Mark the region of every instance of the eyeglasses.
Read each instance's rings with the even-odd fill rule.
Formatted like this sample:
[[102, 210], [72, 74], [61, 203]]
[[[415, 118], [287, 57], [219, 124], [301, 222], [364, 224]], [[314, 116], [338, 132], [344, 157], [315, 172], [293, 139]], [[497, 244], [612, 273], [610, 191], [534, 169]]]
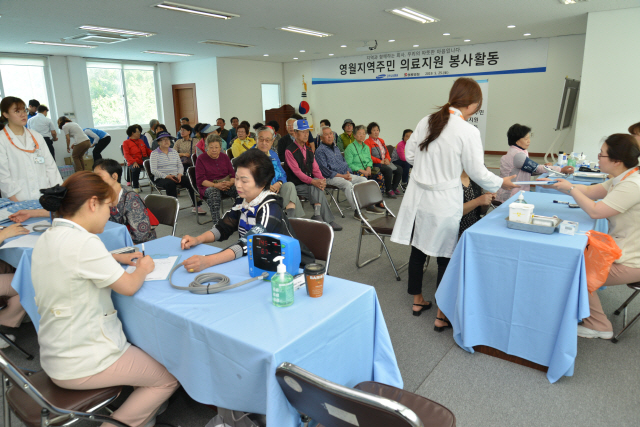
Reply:
[[605, 156], [599, 153], [598, 152], [597, 156], [599, 159], [602, 158], [606, 157], [607, 158], [610, 156]]
[[258, 141], [261, 142], [272, 142], [273, 140], [273, 138], [258, 138]]

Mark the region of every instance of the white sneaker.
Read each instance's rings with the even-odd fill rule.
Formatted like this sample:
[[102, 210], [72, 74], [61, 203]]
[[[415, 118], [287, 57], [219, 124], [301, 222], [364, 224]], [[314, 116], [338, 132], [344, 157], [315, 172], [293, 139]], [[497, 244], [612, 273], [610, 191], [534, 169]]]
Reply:
[[[0, 338], [0, 349], [8, 348], [10, 345], [5, 340]], [[6, 337], [15, 342], [15, 336], [10, 334], [5, 334]]]
[[585, 338], [594, 338], [609, 339], [613, 338], [613, 331], [598, 331], [587, 328], [581, 325], [578, 325], [577, 336]]

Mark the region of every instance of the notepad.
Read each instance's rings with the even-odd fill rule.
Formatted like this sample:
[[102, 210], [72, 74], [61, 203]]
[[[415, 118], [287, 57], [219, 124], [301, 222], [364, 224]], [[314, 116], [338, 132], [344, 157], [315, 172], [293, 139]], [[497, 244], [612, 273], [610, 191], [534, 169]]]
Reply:
[[[155, 267], [153, 271], [146, 276], [145, 281], [151, 281], [166, 280], [171, 270], [179, 258], [179, 256], [170, 256], [172, 257], [164, 258], [154, 259]], [[136, 266], [130, 266], [126, 268], [126, 272], [131, 274], [136, 270]]]
[[517, 185], [539, 185], [546, 186], [555, 184], [559, 181], [519, 181], [515, 182], [512, 182], [512, 184]]
[[24, 235], [8, 242], [5, 242], [0, 248], [0, 249], [15, 248], [34, 248], [37, 241], [41, 234], [27, 234], [29, 235]]

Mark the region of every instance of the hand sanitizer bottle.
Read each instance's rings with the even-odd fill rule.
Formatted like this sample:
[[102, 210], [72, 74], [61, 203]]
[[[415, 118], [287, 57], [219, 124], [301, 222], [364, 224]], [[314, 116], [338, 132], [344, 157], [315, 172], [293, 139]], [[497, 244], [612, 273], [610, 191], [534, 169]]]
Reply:
[[518, 199], [513, 203], [517, 203], [526, 204], [528, 203], [524, 200], [524, 191], [521, 191], [519, 196]]
[[294, 293], [293, 276], [286, 271], [286, 267], [282, 262], [285, 257], [279, 256], [274, 258], [274, 261], [279, 262], [277, 269], [277, 273], [273, 275], [271, 280], [272, 290], [272, 302], [275, 307], [286, 307], [292, 305], [294, 301]]

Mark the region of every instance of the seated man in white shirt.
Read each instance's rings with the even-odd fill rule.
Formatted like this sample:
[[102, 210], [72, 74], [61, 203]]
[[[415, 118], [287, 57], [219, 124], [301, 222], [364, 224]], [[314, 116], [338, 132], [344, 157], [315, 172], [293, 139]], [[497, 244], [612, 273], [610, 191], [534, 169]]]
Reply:
[[37, 114], [27, 121], [27, 128], [35, 131], [41, 134], [46, 142], [49, 150], [55, 161], [55, 152], [53, 142], [58, 140], [56, 130], [56, 128], [52, 121], [47, 117], [49, 110], [46, 105], [41, 104], [37, 109]]

